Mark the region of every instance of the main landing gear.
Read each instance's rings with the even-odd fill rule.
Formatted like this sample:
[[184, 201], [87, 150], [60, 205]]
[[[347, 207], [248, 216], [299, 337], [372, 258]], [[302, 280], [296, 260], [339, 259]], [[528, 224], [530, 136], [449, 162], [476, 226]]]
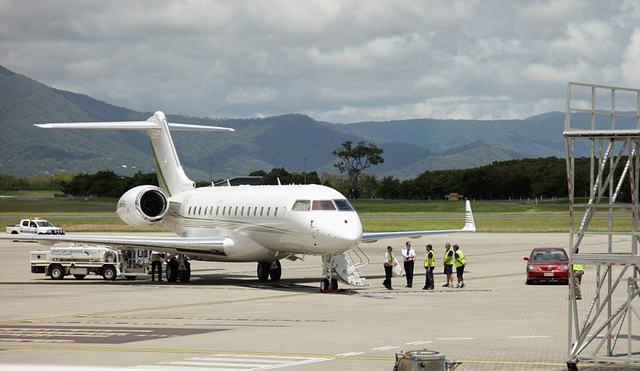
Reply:
[[257, 274], [259, 281], [267, 281], [270, 277], [272, 281], [279, 281], [282, 274], [281, 262], [276, 260], [271, 262], [258, 262], [257, 269]]
[[184, 255], [178, 255], [176, 259], [172, 259], [167, 262], [166, 271], [166, 278], [168, 282], [175, 282], [179, 279], [183, 283], [189, 282], [191, 275], [190, 263], [189, 263]]

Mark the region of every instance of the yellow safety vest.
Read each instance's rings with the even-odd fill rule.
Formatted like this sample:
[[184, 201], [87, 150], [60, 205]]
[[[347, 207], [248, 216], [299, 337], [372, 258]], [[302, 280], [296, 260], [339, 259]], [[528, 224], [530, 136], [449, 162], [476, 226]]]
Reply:
[[[455, 254], [458, 254], [459, 258], [455, 260], [455, 266], [458, 267], [463, 266], [466, 261], [464, 254], [461, 250], [457, 250], [459, 251], [454, 252], [454, 257], [455, 259]], [[459, 259], [462, 263], [461, 263], [457, 260]]]
[[[450, 250], [446, 250], [444, 254], [445, 264], [446, 265], [453, 265], [453, 260], [454, 254], [452, 249], [448, 249]], [[448, 254], [451, 253], [451, 257], [449, 258], [448, 259]]]
[[429, 266], [429, 259], [433, 260], [432, 261], [430, 266], [435, 267], [436, 264], [435, 263], [434, 255], [433, 251], [428, 251], [426, 256], [424, 266], [427, 267]]
[[573, 271], [577, 271], [578, 270], [583, 271], [585, 265], [581, 264], [573, 264]]
[[385, 257], [386, 263], [390, 264], [392, 265], [394, 261], [394, 257], [392, 253], [387, 253], [389, 252], [385, 253]]

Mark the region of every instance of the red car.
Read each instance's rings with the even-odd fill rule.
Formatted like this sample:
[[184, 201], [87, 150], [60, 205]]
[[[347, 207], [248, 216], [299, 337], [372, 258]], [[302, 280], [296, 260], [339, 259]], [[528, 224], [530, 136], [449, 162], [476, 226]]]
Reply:
[[550, 282], [561, 281], [568, 284], [569, 278], [569, 273], [568, 269], [569, 263], [569, 259], [566, 251], [562, 248], [557, 248], [549, 247], [547, 248], [536, 248], [532, 250], [530, 257], [525, 257], [524, 260], [528, 261], [527, 268], [527, 278], [526, 283], [531, 284], [536, 281], [543, 282], [543, 281]]

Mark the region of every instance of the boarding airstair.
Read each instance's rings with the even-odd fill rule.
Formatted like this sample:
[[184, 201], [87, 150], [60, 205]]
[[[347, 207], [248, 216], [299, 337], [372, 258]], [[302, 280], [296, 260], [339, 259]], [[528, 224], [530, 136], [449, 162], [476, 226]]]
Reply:
[[325, 267], [330, 270], [332, 276], [350, 285], [362, 287], [368, 286], [365, 278], [361, 276], [359, 269], [369, 264], [370, 260], [358, 246], [345, 254], [336, 254], [331, 256], [325, 263]]

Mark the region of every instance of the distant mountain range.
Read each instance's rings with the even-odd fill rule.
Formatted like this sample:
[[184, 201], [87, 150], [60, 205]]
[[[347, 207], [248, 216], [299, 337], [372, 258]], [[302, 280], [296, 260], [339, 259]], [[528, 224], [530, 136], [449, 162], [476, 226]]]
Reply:
[[[237, 130], [233, 133], [172, 132], [180, 158], [187, 174], [194, 180], [208, 180], [212, 170], [214, 179], [245, 175], [252, 171], [283, 167], [289, 171], [311, 171], [336, 173], [332, 152], [346, 140], [373, 142], [383, 150], [384, 163], [369, 169], [369, 173], [379, 175], [393, 175], [401, 179], [413, 178], [428, 170], [470, 168], [504, 160], [536, 157], [565, 156], [563, 134], [564, 112], [550, 112], [523, 120], [453, 120], [424, 119], [346, 124], [319, 122], [305, 115], [295, 114], [253, 119], [216, 119], [175, 115], [165, 112], [170, 122], [188, 123], [231, 127]], [[33, 176], [44, 173], [69, 172], [94, 172], [105, 169], [129, 176], [138, 171], [147, 172], [155, 171], [148, 137], [141, 131], [46, 130], [34, 127], [35, 123], [56, 122], [146, 120], [153, 112], [138, 112], [99, 101], [87, 96], [51, 88], [0, 66], [0, 173], [21, 176]], [[581, 153], [586, 154], [586, 148], [580, 148]]]

